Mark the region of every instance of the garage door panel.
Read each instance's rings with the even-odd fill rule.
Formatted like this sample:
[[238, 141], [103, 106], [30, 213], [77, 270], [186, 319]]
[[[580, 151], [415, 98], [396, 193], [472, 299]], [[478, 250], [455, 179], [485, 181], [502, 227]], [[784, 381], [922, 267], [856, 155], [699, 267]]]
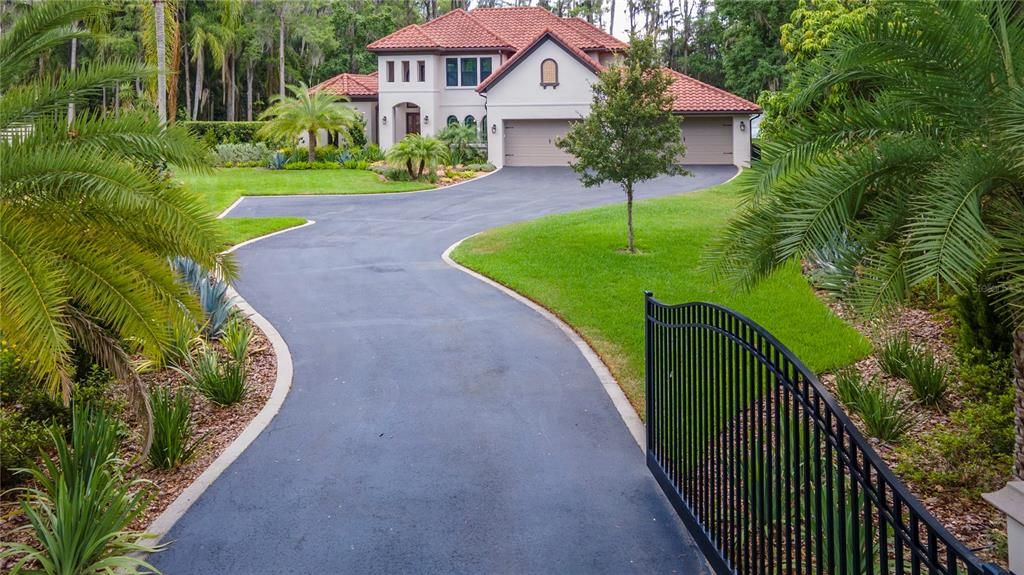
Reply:
[[555, 146], [555, 140], [566, 135], [570, 127], [569, 120], [507, 120], [504, 125], [505, 164], [511, 166], [566, 166], [573, 157]]
[[733, 164], [732, 143], [732, 122], [730, 117], [685, 117], [682, 123], [683, 140], [686, 147], [686, 151], [682, 161], [688, 164]]

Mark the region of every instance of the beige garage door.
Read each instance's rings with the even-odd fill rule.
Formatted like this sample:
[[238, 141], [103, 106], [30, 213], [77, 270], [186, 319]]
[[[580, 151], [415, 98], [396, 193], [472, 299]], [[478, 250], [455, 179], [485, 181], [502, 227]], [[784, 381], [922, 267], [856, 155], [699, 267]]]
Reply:
[[555, 138], [564, 136], [569, 130], [569, 120], [506, 120], [504, 126], [505, 164], [511, 166], [566, 166], [572, 157], [555, 146], [554, 142]]
[[732, 122], [730, 117], [707, 117], [692, 116], [684, 118], [682, 125], [683, 140], [687, 150], [682, 161], [687, 164], [733, 164], [732, 145]]

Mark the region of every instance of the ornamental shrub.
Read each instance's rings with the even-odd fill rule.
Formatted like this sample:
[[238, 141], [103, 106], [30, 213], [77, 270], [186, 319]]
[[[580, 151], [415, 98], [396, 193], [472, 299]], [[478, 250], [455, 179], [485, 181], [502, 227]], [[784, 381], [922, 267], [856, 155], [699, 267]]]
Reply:
[[321, 170], [340, 169], [342, 165], [336, 162], [324, 161], [311, 162], [301, 161], [297, 161], [295, 162], [289, 162], [284, 165], [282, 169], [289, 170], [308, 170], [306, 169]]
[[271, 154], [270, 148], [263, 142], [255, 143], [221, 144], [215, 147], [215, 165], [226, 167], [251, 167], [267, 165]]
[[273, 147], [287, 143], [274, 138], [257, 135], [258, 130], [267, 123], [263, 121], [184, 121], [176, 123], [188, 129], [208, 143], [211, 147], [221, 144], [251, 143], [264, 142]]

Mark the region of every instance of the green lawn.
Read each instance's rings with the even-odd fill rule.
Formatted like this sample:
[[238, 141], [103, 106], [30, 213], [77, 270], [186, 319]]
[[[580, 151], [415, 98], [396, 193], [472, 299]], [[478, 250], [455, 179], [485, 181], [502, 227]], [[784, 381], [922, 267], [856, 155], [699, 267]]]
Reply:
[[489, 231], [465, 241], [453, 254], [453, 259], [502, 283], [549, 308], [580, 332], [603, 358], [634, 405], [643, 414], [643, 291], [649, 289], [664, 303], [707, 301], [722, 304], [744, 313], [771, 331], [813, 370], [820, 373], [850, 364], [870, 353], [869, 341], [833, 314], [818, 300], [795, 264], [785, 268], [748, 293], [736, 293], [727, 286], [713, 284], [709, 274], [700, 270], [702, 250], [714, 233], [724, 225], [739, 201], [733, 184], [726, 184], [700, 192], [639, 202], [635, 207], [639, 255], [628, 255], [621, 250], [625, 242], [625, 204], [553, 216]]
[[[333, 170], [270, 170], [262, 168], [222, 168], [208, 174], [179, 173], [178, 178], [187, 186], [204, 196], [212, 212], [219, 214], [242, 196], [314, 194], [364, 194], [411, 191], [432, 188], [432, 185], [416, 182], [382, 182], [376, 174], [368, 171], [343, 169]], [[304, 218], [290, 217], [274, 217], [270, 218], [226, 218], [221, 220], [228, 246], [270, 233], [299, 225], [305, 222]]]
[[225, 209], [241, 196], [316, 194], [363, 194], [411, 191], [432, 188], [432, 185], [419, 182], [384, 182], [374, 173], [369, 171], [341, 169], [333, 170], [271, 170], [263, 168], [221, 168], [210, 174], [178, 174], [179, 179], [206, 198], [212, 210], [218, 213]]
[[304, 224], [308, 220], [298, 217], [269, 217], [265, 218], [227, 218], [219, 220], [226, 236], [225, 247], [229, 247], [266, 234]]

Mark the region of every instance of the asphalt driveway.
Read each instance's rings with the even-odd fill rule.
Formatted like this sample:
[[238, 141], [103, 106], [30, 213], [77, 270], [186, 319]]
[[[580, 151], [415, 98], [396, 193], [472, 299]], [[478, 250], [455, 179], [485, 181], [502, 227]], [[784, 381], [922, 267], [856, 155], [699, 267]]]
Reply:
[[[558, 329], [524, 305], [441, 261], [442, 251], [463, 237], [501, 224], [623, 200], [617, 187], [583, 190], [568, 169], [508, 168], [481, 180], [450, 189], [397, 195], [245, 198], [230, 216], [294, 215], [316, 220], [316, 224], [252, 244], [236, 252], [243, 271], [237, 290], [279, 330], [290, 346], [295, 368], [292, 389], [275, 420], [176, 524], [166, 539], [172, 547], [150, 558], [165, 574], [366, 573], [704, 573], [704, 561], [645, 467], [644, 458], [596, 377], [577, 349]], [[638, 198], [699, 189], [725, 181], [736, 173], [732, 167], [694, 167], [694, 177], [659, 178], [640, 187]]]

